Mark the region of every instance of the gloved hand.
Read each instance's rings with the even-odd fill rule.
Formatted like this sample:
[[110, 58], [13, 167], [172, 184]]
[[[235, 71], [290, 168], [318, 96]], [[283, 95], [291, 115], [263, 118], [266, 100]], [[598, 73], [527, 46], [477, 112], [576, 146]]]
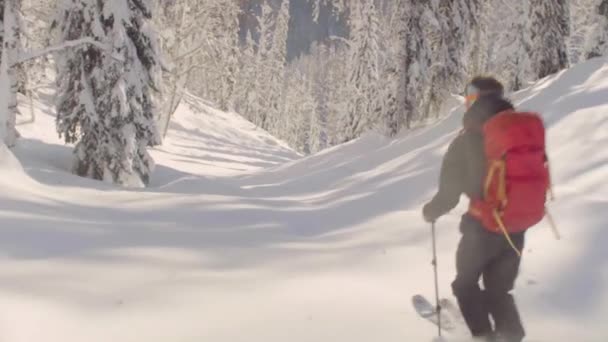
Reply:
[[428, 203], [425, 205], [424, 206], [422, 211], [424, 220], [428, 223], [434, 223], [436, 220], [438, 218], [433, 215], [432, 215], [430, 208], [430, 203]]

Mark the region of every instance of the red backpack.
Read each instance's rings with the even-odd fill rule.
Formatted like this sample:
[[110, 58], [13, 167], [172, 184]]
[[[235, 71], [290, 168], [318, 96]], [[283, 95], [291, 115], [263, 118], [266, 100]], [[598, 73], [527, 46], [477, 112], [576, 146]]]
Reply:
[[545, 128], [541, 117], [535, 113], [521, 113], [509, 110], [500, 113], [488, 120], [483, 126], [484, 146], [487, 163], [487, 169], [485, 181], [483, 199], [472, 199], [469, 210], [470, 214], [480, 220], [487, 230], [497, 233], [503, 233], [511, 243], [509, 234], [524, 231], [541, 221], [545, 215], [545, 206], [547, 192], [550, 188], [550, 177], [545, 148]]

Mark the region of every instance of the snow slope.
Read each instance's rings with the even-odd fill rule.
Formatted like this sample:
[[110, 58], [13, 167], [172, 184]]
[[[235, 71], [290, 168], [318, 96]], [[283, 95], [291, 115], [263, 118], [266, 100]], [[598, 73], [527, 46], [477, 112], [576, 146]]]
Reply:
[[[435, 328], [417, 317], [409, 306], [412, 293], [433, 294], [429, 228], [420, 218], [420, 206], [433, 195], [442, 154], [459, 129], [462, 107], [455, 108], [445, 120], [391, 141], [372, 135], [301, 160], [283, 144], [231, 114], [215, 111], [194, 98], [177, 114], [165, 146], [153, 152], [159, 166], [149, 190], [126, 190], [69, 175], [70, 150], [55, 139], [48, 101], [39, 101], [36, 123], [19, 126], [24, 138], [13, 153], [0, 149], [0, 323], [0, 341], [267, 341], [431, 341]], [[548, 135], [557, 201], [550, 205], [564, 238], [555, 242], [546, 223], [530, 231], [516, 294], [531, 341], [605, 341], [608, 337], [608, 252], [607, 209], [608, 141], [608, 61], [598, 58], [548, 78], [512, 96], [521, 108], [542, 111], [550, 128]], [[441, 295], [450, 296], [449, 284], [454, 275], [453, 258], [459, 236], [456, 227], [465, 203], [438, 223]]]

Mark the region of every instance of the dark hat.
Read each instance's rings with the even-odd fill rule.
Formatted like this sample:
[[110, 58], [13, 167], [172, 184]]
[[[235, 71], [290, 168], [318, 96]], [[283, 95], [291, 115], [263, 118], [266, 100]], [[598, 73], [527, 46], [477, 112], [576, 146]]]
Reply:
[[492, 77], [478, 76], [470, 81], [467, 86], [465, 90], [465, 95], [471, 95], [476, 94], [480, 96], [491, 95], [502, 97], [504, 94], [504, 87], [499, 81]]

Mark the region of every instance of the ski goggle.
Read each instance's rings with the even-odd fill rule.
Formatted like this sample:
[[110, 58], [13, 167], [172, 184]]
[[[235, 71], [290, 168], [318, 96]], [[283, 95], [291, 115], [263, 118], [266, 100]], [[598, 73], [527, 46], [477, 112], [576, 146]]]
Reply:
[[479, 96], [479, 91], [476, 87], [472, 85], [468, 85], [465, 90], [465, 103], [468, 109], [478, 98]]
[[478, 99], [478, 94], [473, 94], [471, 95], [467, 95], [465, 98], [465, 102], [468, 108], [469, 107]]

